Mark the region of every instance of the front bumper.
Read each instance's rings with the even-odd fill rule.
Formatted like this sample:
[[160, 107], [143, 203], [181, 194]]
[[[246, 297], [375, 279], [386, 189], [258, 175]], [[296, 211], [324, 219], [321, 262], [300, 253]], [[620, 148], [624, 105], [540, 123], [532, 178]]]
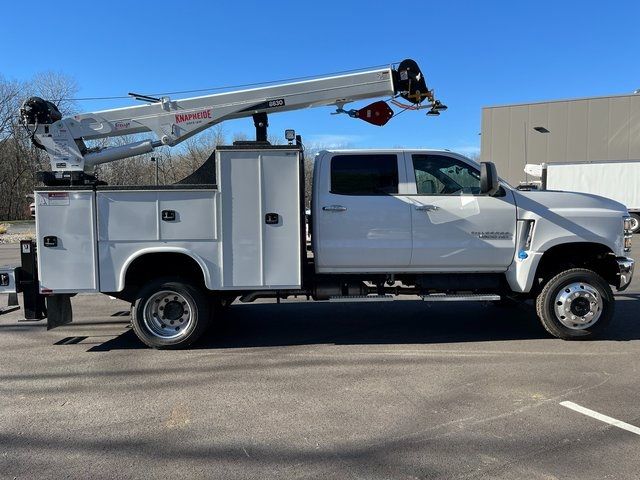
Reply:
[[634, 268], [635, 263], [633, 259], [625, 257], [617, 257], [616, 260], [618, 265], [619, 283], [617, 290], [622, 291], [628, 287], [631, 282], [633, 276]]

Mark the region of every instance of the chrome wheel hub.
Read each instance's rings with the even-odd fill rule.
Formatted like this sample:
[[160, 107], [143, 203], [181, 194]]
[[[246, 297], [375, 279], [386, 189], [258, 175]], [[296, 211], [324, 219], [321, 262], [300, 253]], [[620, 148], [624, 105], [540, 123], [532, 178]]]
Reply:
[[576, 282], [565, 286], [556, 295], [554, 307], [557, 318], [565, 327], [578, 330], [588, 328], [596, 323], [601, 315], [603, 307], [603, 301], [596, 288], [589, 284], [584, 282]]
[[151, 296], [144, 305], [144, 323], [150, 332], [159, 337], [166, 339], [174, 339], [186, 334], [193, 320], [193, 312], [191, 306], [185, 297], [179, 293], [172, 291], [160, 291]]

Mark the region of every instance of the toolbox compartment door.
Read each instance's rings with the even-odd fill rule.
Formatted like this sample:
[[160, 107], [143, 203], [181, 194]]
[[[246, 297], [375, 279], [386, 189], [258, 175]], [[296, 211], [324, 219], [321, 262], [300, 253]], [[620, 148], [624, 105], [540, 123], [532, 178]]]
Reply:
[[302, 231], [300, 170], [301, 158], [298, 149], [275, 148], [262, 150], [238, 149], [217, 149], [222, 205], [222, 289], [248, 289], [301, 288]]
[[44, 190], [35, 192], [36, 214], [37, 256], [41, 292], [54, 293], [98, 292], [98, 279], [96, 263], [96, 228], [95, 193], [91, 190], [70, 190]]

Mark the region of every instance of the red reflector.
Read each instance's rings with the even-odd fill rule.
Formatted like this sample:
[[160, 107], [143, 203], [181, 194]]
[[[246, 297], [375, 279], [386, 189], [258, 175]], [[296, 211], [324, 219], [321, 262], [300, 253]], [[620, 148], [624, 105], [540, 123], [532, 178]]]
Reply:
[[53, 290], [49, 289], [41, 289], [41, 294], [48, 294], [53, 293]]
[[377, 101], [357, 111], [356, 117], [374, 125], [381, 126], [386, 124], [394, 114], [393, 110], [383, 101]]

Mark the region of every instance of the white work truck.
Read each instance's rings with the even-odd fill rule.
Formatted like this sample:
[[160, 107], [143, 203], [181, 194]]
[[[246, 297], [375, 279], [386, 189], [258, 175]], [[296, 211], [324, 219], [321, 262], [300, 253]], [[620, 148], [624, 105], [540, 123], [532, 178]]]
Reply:
[[[218, 147], [202, 167], [177, 185], [154, 187], [118, 187], [99, 184], [88, 176], [82, 160], [122, 157], [123, 149], [88, 152], [78, 140], [122, 124], [121, 131], [142, 130], [168, 111], [178, 121], [172, 101], [63, 119], [23, 112], [38, 141], [52, 157], [52, 172], [45, 176], [46, 185], [35, 190], [37, 241], [22, 241], [22, 267], [3, 270], [3, 292], [22, 290], [27, 313], [33, 318], [47, 317], [50, 328], [72, 321], [71, 297], [78, 293], [102, 293], [132, 302], [132, 327], [142, 341], [153, 348], [184, 347], [196, 341], [212, 323], [218, 322], [231, 302], [304, 296], [317, 301], [354, 302], [392, 301], [400, 295], [411, 295], [428, 302], [534, 300], [541, 322], [552, 335], [565, 339], [592, 337], [601, 332], [614, 317], [614, 299], [611, 286], [623, 291], [631, 281], [635, 262], [626, 256], [630, 249], [630, 218], [624, 205], [594, 195], [557, 192], [518, 191], [499, 179], [493, 163], [479, 163], [445, 150], [336, 150], [320, 152], [315, 158], [310, 224], [311, 248], [307, 250], [305, 230], [303, 148], [299, 138], [289, 132], [290, 145], [270, 145], [266, 141], [266, 118], [260, 116], [272, 101], [282, 99], [275, 108], [291, 106], [289, 93], [301, 85], [266, 87], [252, 101], [258, 141]], [[322, 91], [322, 101], [307, 97], [302, 103], [309, 105], [331, 104], [353, 117], [381, 117], [384, 124], [392, 115], [377, 103], [356, 111], [342, 109], [346, 101], [389, 93], [407, 99], [418, 109], [426, 98], [432, 114], [445, 108], [427, 88], [415, 62], [357, 78], [331, 77], [336, 90], [328, 97], [324, 87], [304, 85], [305, 95]], [[192, 120], [209, 122], [214, 115], [198, 101]], [[180, 135], [180, 127], [159, 123], [163, 134]], [[256, 94], [254, 90], [236, 94], [236, 101]], [[137, 152], [150, 146], [137, 143], [129, 147]], [[367, 89], [353, 95], [354, 85]], [[276, 96], [264, 91], [281, 87]]]

